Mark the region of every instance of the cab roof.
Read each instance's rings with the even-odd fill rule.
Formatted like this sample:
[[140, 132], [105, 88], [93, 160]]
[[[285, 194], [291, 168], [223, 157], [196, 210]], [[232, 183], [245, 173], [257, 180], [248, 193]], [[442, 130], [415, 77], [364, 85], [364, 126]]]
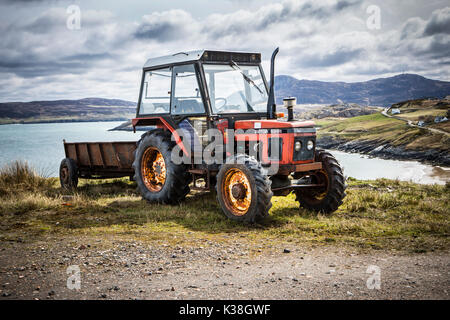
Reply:
[[196, 50], [194, 51], [180, 52], [175, 54], [152, 58], [148, 59], [143, 68], [145, 69], [187, 62], [193, 62], [201, 60], [207, 62], [231, 62], [231, 61], [243, 63], [254, 63], [256, 64], [261, 62], [261, 53], [236, 52], [224, 51], [200, 50]]

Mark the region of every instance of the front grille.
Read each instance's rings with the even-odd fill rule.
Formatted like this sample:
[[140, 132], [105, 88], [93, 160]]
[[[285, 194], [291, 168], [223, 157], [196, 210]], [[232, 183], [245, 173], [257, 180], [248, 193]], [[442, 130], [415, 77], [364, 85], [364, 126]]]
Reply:
[[[297, 161], [310, 160], [314, 159], [315, 143], [315, 137], [308, 136], [310, 137], [295, 137], [294, 141], [293, 152], [293, 161]], [[307, 150], [307, 143], [309, 140], [313, 140], [314, 144], [314, 148], [311, 150]], [[301, 148], [299, 151], [295, 151], [294, 145], [295, 146], [295, 141], [300, 141], [302, 144]]]

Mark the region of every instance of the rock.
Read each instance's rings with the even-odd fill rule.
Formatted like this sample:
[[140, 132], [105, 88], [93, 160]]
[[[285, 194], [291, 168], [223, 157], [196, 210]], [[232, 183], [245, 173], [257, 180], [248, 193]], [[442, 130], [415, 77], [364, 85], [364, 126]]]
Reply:
[[175, 291], [175, 288], [173, 287], [172, 286], [171, 291]]
[[283, 251], [283, 253], [290, 253], [291, 251], [290, 250], [285, 248]]
[[85, 245], [81, 245], [77, 248], [80, 250], [82, 250], [86, 249], [86, 246]]
[[48, 295], [48, 296], [52, 296], [55, 295], [55, 291], [53, 290], [49, 292]]
[[349, 291], [347, 291], [347, 295], [349, 296], [353, 296], [353, 293]]

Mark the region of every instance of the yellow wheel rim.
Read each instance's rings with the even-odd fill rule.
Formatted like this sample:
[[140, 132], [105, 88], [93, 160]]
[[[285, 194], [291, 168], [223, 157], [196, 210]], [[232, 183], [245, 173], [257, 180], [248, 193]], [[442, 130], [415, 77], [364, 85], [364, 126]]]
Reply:
[[225, 173], [224, 178], [222, 185], [222, 190], [224, 197], [224, 201], [226, 206], [233, 215], [237, 216], [241, 216], [246, 214], [251, 204], [252, 194], [249, 180], [245, 173], [240, 170], [236, 168], [231, 168]]
[[152, 192], [159, 192], [164, 185], [166, 178], [166, 167], [164, 159], [162, 155], [158, 149], [150, 147], [146, 149], [142, 158], [141, 165], [141, 170], [143, 181], [146, 187]]

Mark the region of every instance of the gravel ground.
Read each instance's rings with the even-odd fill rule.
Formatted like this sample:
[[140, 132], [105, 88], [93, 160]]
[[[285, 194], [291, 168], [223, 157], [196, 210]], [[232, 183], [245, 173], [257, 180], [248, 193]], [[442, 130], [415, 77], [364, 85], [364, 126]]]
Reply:
[[[450, 281], [450, 255], [448, 251], [423, 253], [414, 255], [388, 251], [370, 251], [362, 252], [351, 248], [303, 246], [285, 244], [278, 247], [265, 247], [235, 240], [222, 243], [198, 239], [188, 246], [173, 246], [158, 242], [142, 242], [133, 240], [77, 239], [62, 239], [54, 238], [42, 242], [22, 243], [18, 242], [0, 243], [0, 299], [449, 299]], [[71, 265], [78, 265], [81, 271], [81, 289], [67, 289], [67, 267]], [[380, 268], [380, 289], [368, 289], [367, 280], [372, 275], [366, 272], [370, 264]]]

